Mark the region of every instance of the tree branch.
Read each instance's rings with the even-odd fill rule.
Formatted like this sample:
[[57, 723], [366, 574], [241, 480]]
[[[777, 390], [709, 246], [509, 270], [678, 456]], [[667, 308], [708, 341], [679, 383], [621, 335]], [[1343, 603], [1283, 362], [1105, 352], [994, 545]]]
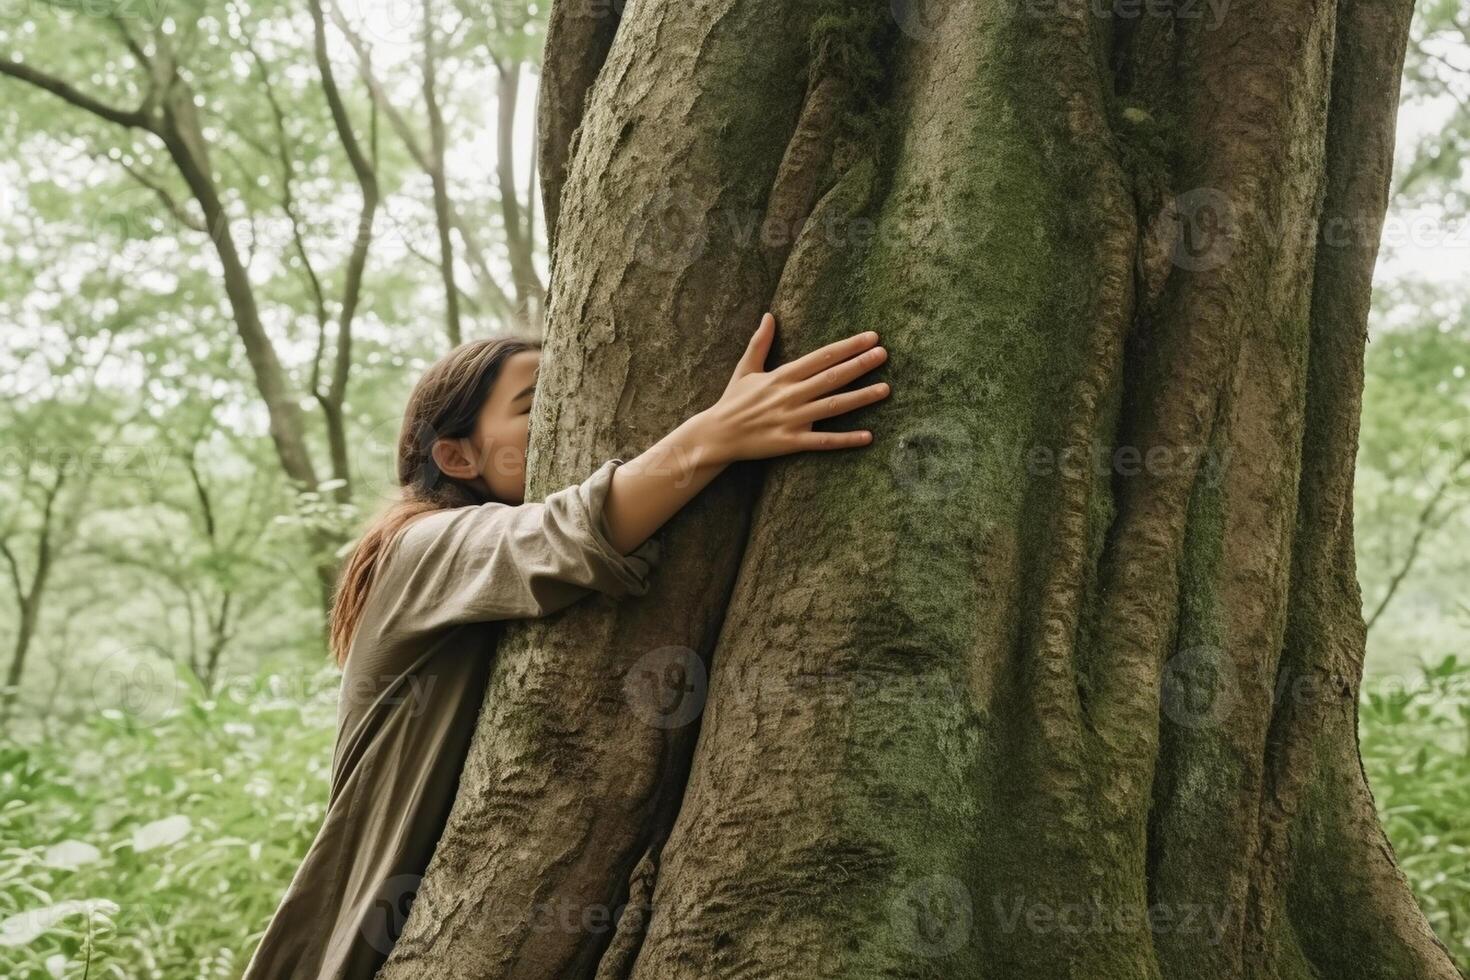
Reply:
[[201, 220], [190, 215], [169, 193], [163, 186], [123, 161], [118, 161], [123, 168], [135, 181], [155, 194], [164, 206], [179, 223], [192, 230], [203, 233], [208, 230]]
[[449, 204], [446, 175], [444, 126], [436, 89], [436, 68], [434, 8], [433, 0], [423, 0], [423, 36], [422, 85], [428, 119], [432, 160], [430, 174], [440, 253], [439, 267], [445, 296], [448, 337], [451, 346], [458, 346], [462, 338], [457, 288], [455, 283], [453, 239], [450, 230]]
[[[376, 104], [387, 117], [391, 127], [415, 162], [432, 179], [432, 166], [426, 151], [403, 115], [391, 102], [372, 68], [369, 48], [334, 5], [330, 11], [333, 21], [357, 54], [359, 74]], [[512, 307], [511, 300], [496, 281], [485, 256], [485, 251], [473, 229], [450, 200], [449, 216], [454, 229], [458, 231], [471, 271], [483, 297], [499, 311], [509, 314]]]
[[24, 82], [55, 95], [73, 106], [104, 120], [128, 128], [152, 129], [148, 117], [141, 109], [128, 111], [104, 103], [97, 99], [82, 92], [66, 82], [24, 64], [5, 58], [0, 58], [0, 73]]
[[1400, 586], [1415, 565], [1424, 540], [1431, 530], [1438, 530], [1462, 505], [1452, 506], [1435, 520], [1435, 512], [1451, 485], [1470, 461], [1470, 452], [1461, 455], [1449, 473], [1436, 489], [1418, 515], [1415, 531], [1412, 537], [1405, 557], [1393, 574], [1383, 595], [1366, 621], [1364, 628], [1370, 632], [1397, 593]]
[[331, 379], [326, 392], [314, 392], [326, 415], [335, 477], [344, 482], [336, 493], [344, 501], [350, 493], [350, 477], [341, 409], [345, 398], [351, 363], [352, 324], [358, 304], [379, 196], [377, 176], [355, 135], [346, 107], [336, 83], [326, 44], [326, 29], [322, 0], [308, 0], [314, 27], [314, 52], [322, 86], [338, 136], [359, 185], [362, 199], [357, 232], [348, 260], [338, 321], [337, 347]]
[[581, 123], [588, 91], [605, 61], [620, 22], [620, 15], [612, 9], [602, 8], [591, 10], [580, 4], [556, 3], [551, 8], [547, 29], [538, 106], [540, 140], [538, 148], [548, 252], [554, 251], [560, 194], [566, 178], [573, 134]]

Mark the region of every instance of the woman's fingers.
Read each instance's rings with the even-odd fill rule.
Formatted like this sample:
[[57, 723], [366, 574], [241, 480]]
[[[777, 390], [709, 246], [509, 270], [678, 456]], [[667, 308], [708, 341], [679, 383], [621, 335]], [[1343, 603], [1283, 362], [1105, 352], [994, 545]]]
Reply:
[[[770, 394], [779, 394], [779, 402], [766, 403], [774, 413], [760, 424], [771, 426], [756, 442], [764, 447], [750, 450], [749, 459], [806, 451], [833, 450], [866, 446], [874, 440], [871, 431], [815, 431], [808, 429], [792, 434], [788, 428], [793, 422], [804, 427], [818, 420], [840, 415], [889, 396], [890, 386], [882, 381], [852, 392], [832, 392], [886, 362], [887, 351], [877, 345], [879, 336], [874, 330], [856, 334], [813, 351], [795, 361], [766, 372], [764, 366], [772, 346], [775, 326], [774, 316], [766, 312], [736, 367], [726, 398], [746, 405], [744, 412]], [[759, 384], [736, 387], [732, 382], [755, 373], [762, 374]], [[777, 449], [768, 440], [773, 438], [785, 448]], [[739, 413], [732, 407], [729, 418], [739, 418]]]
[[821, 370], [871, 348], [879, 340], [876, 331], [867, 331], [819, 348], [789, 363], [776, 368], [772, 373], [780, 376], [784, 380], [804, 381]]
[[872, 439], [872, 433], [867, 430], [855, 430], [853, 431], [811, 431], [802, 433], [796, 437], [796, 447], [794, 451], [833, 450], [868, 445]]
[[854, 391], [841, 393], [817, 399], [799, 409], [796, 414], [796, 419], [803, 422], [810, 422], [844, 414], [887, 397], [891, 390], [890, 386], [885, 382], [879, 382]]
[[880, 346], [865, 351], [811, 376], [792, 388], [792, 394], [801, 402], [810, 401], [846, 384], [881, 365], [886, 360], [887, 350]]
[[762, 317], [756, 330], [750, 339], [746, 349], [734, 371], [734, 377], [738, 378], [746, 374], [764, 371], [765, 362], [768, 357], [774, 332], [775, 321], [773, 315], [767, 311]]

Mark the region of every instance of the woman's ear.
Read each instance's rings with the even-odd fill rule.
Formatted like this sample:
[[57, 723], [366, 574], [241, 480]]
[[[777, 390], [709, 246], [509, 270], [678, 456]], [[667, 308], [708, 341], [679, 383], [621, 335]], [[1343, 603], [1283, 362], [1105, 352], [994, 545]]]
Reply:
[[452, 478], [469, 480], [480, 476], [480, 472], [469, 452], [469, 440], [461, 438], [438, 438], [431, 447], [431, 454], [440, 472]]

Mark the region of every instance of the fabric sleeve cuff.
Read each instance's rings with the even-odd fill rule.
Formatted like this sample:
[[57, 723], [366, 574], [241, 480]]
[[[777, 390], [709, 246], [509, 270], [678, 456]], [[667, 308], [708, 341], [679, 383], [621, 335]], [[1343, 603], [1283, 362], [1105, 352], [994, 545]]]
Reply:
[[641, 596], [648, 591], [650, 574], [661, 558], [661, 546], [655, 533], [627, 555], [620, 553], [610, 542], [605, 517], [605, 503], [614, 469], [625, 461], [619, 458], [610, 458], [603, 462], [578, 488], [589, 538], [593, 546], [593, 558], [606, 573], [606, 579], [616, 587], [602, 590], [609, 594]]

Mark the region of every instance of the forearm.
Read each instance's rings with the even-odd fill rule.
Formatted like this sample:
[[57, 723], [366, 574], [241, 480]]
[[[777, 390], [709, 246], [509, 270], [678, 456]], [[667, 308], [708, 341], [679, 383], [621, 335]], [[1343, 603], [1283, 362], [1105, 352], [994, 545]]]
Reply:
[[730, 462], [711, 416], [701, 412], [687, 420], [643, 453], [615, 468], [605, 501], [604, 516], [610, 542], [620, 553], [627, 554], [638, 547], [716, 477]]

